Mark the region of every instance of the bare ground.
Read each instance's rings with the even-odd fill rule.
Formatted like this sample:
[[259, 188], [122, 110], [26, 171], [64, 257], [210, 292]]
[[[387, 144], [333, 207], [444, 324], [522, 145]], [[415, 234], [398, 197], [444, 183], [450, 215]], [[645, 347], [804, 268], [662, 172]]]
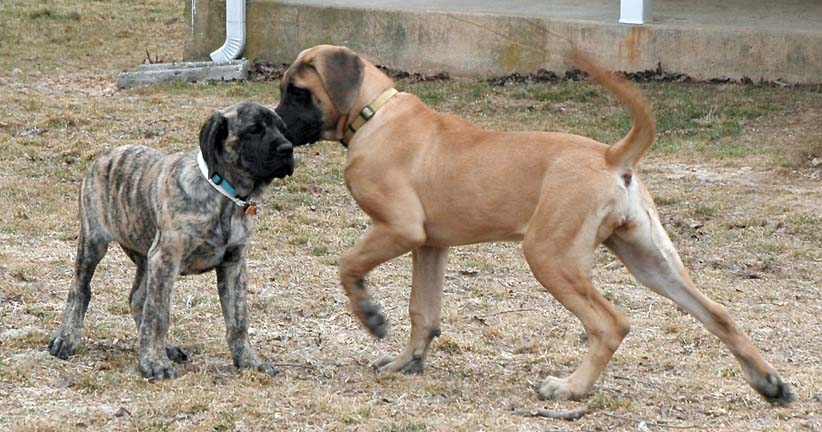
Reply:
[[[121, 15], [105, 4], [91, 13], [86, 2], [9, 3], [10, 25], [20, 37], [0, 46], [3, 55], [22, 45], [30, 48], [25, 57], [0, 59], [0, 148], [0, 223], [0, 430], [329, 430], [427, 431], [442, 430], [638, 430], [641, 421], [651, 430], [822, 430], [822, 182], [817, 159], [822, 133], [822, 95], [818, 88], [774, 89], [687, 85], [645, 85], [661, 123], [660, 143], [643, 164], [641, 174], [656, 198], [664, 222], [696, 282], [708, 295], [722, 303], [794, 389], [799, 400], [789, 408], [772, 408], [745, 384], [731, 354], [695, 320], [641, 286], [604, 250], [596, 255], [595, 284], [632, 322], [632, 330], [588, 399], [578, 402], [539, 402], [530, 387], [549, 374], [562, 376], [574, 370], [586, 348], [582, 327], [531, 276], [516, 244], [485, 244], [452, 249], [446, 280], [442, 337], [435, 342], [425, 375], [374, 374], [368, 365], [382, 355], [400, 351], [408, 334], [407, 299], [410, 289], [410, 258], [404, 256], [378, 268], [369, 279], [394, 328], [384, 341], [375, 341], [354, 323], [337, 280], [336, 258], [361, 236], [369, 223], [347, 194], [340, 175], [345, 150], [333, 142], [299, 149], [300, 163], [295, 176], [275, 184], [265, 196], [249, 261], [253, 342], [261, 355], [281, 365], [278, 377], [234, 370], [227, 350], [213, 274], [181, 278], [175, 287], [171, 339], [193, 354], [174, 381], [148, 384], [136, 371], [136, 337], [126, 301], [134, 268], [115, 246], [97, 269], [82, 350], [67, 362], [50, 357], [44, 348], [59, 322], [72, 273], [78, 182], [91, 159], [110, 146], [141, 142], [170, 152], [194, 147], [199, 126], [211, 110], [248, 97], [272, 105], [279, 95], [271, 83], [167, 86], [121, 92], [111, 87], [117, 71], [140, 63], [145, 53], [129, 48], [139, 34], [166, 34], [161, 44], [142, 40], [152, 51], [173, 59], [182, 45], [179, 2], [158, 0], [129, 5]], [[493, 128], [570, 130], [608, 140], [625, 132], [619, 107], [580, 83], [496, 89], [471, 81], [401, 85], [439, 107]], [[573, 423], [514, 415], [513, 407], [573, 409], [587, 403], [589, 413]], [[59, 52], [83, 53], [90, 54], [96, 44], [115, 54], [91, 65], [60, 58]], [[99, 27], [95, 44], [84, 44], [70, 23], [75, 19]], [[75, 44], [29, 36], [37, 26], [61, 30]], [[677, 130], [675, 120], [686, 114], [696, 119]], [[127, 38], [118, 33], [127, 21], [134, 25]], [[739, 105], [754, 107], [736, 118]]]

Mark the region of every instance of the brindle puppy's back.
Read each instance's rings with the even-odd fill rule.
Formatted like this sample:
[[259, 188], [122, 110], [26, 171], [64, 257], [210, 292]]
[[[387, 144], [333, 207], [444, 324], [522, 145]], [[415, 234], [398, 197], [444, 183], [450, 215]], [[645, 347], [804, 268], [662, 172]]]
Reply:
[[[149, 196], [158, 186], [157, 181], [162, 171], [162, 159], [165, 155], [157, 150], [142, 146], [135, 145], [112, 149], [100, 156], [93, 164], [85, 176], [81, 190], [81, 214], [99, 216], [89, 218], [83, 222], [98, 225], [87, 227], [86, 233], [97, 233], [115, 241], [125, 248], [133, 250], [145, 255], [149, 249], [156, 232], [156, 212], [155, 203], [150, 202]], [[123, 211], [126, 209], [141, 209], [144, 211]]]

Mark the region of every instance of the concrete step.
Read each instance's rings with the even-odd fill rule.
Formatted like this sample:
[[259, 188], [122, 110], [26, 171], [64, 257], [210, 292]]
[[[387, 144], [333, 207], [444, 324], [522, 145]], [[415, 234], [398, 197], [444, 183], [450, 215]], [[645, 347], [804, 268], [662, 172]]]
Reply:
[[136, 71], [123, 73], [118, 76], [117, 83], [118, 88], [125, 88], [143, 85], [157, 84], [162, 82], [183, 81], [189, 82], [200, 81], [224, 81], [243, 80], [248, 78], [249, 62], [246, 58], [218, 64], [208, 61], [172, 63], [142, 64], [138, 66]]

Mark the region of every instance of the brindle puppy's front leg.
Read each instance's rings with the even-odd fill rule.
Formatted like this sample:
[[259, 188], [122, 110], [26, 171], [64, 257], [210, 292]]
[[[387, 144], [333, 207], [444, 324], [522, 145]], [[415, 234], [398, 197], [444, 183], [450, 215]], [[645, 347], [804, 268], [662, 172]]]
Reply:
[[139, 370], [144, 377], [153, 380], [167, 379], [176, 377], [176, 373], [167, 355], [165, 342], [170, 320], [171, 295], [174, 281], [179, 271], [180, 262], [183, 243], [179, 238], [165, 238], [159, 233], [148, 254], [148, 261], [145, 302], [143, 306], [142, 320], [139, 332], [140, 351], [139, 358]]
[[260, 360], [248, 340], [248, 328], [246, 278], [246, 267], [245, 252], [243, 248], [238, 247], [226, 251], [223, 263], [216, 268], [219, 294], [223, 314], [226, 324], [226, 339], [232, 354], [233, 363], [236, 367], [246, 369], [255, 369], [275, 376], [280, 372], [269, 363]]

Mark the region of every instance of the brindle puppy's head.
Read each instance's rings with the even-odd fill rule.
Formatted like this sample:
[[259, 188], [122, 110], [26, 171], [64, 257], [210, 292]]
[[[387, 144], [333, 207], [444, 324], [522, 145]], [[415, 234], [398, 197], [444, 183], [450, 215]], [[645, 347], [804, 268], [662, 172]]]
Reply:
[[282, 178], [292, 174], [294, 168], [293, 147], [283, 134], [287, 127], [274, 110], [253, 102], [242, 102], [216, 112], [202, 127], [199, 137], [201, 151], [208, 167], [211, 178], [215, 173], [230, 181], [239, 192], [253, 193], [276, 178]]
[[325, 45], [319, 45], [301, 52], [295, 62], [286, 70], [281, 81], [281, 99], [276, 110], [288, 126], [286, 136], [293, 144], [298, 146], [315, 142], [321, 139], [339, 139], [340, 121], [350, 113], [363, 81], [364, 60], [348, 48]]

